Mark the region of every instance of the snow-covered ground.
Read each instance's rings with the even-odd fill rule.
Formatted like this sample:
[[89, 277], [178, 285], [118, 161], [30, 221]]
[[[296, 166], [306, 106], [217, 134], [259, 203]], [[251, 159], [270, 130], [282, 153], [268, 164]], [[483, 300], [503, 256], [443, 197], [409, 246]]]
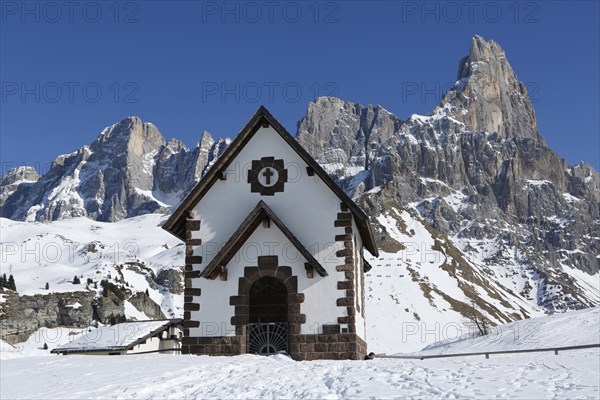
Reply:
[[546, 348], [552, 348], [596, 344], [600, 345], [600, 308], [591, 308], [551, 316], [518, 321], [511, 323], [490, 328], [488, 335], [473, 337], [468, 334], [456, 339], [446, 340], [429, 345], [418, 354], [446, 354], [472, 352], [516, 350]]
[[[0, 365], [4, 366], [7, 360], [17, 358], [26, 358], [48, 356], [55, 357], [49, 352], [54, 348], [72, 341], [78, 338], [88, 330], [77, 328], [67, 328], [61, 327], [59, 328], [41, 328], [30, 336], [28, 340], [22, 343], [19, 343], [14, 346], [0, 340]], [[44, 343], [48, 348], [44, 350]]]
[[[600, 395], [600, 348], [566, 351], [556, 355], [552, 352], [503, 355], [461, 357], [448, 359], [413, 360], [380, 358], [369, 361], [328, 361], [296, 362], [284, 356], [265, 357], [249, 355], [230, 357], [186, 356], [182, 355], [70, 356], [53, 355], [40, 347], [52, 337], [57, 343], [71, 340], [80, 333], [63, 328], [49, 329], [44, 328], [16, 348], [0, 341], [0, 399], [35, 398], [49, 399], [112, 398], [142, 399], [183, 398], [309, 398], [336, 399], [359, 398], [523, 398], [584, 398], [597, 399]], [[421, 354], [508, 350], [599, 343], [600, 309], [595, 308], [503, 325], [500, 330], [511, 334], [493, 339], [482, 337], [432, 345]], [[528, 326], [535, 326], [533, 337], [530, 328], [523, 340], [514, 340], [514, 332], [522, 332]]]
[[2, 361], [0, 397], [4, 399], [33, 398], [82, 399], [87, 398], [160, 399], [210, 398], [215, 399], [303, 398], [311, 399], [386, 398], [586, 398], [597, 399], [599, 395], [599, 350], [575, 351], [556, 356], [552, 353], [528, 355], [493, 356], [489, 359], [480, 358], [417, 360], [328, 361], [296, 362], [284, 356], [265, 357], [249, 355], [230, 357], [151, 355], [105, 356], [65, 356], [24, 358]]

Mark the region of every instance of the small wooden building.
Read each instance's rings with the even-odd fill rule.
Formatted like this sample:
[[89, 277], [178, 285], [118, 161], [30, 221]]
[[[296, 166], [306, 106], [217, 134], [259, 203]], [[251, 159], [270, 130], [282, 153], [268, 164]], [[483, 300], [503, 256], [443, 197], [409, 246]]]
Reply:
[[126, 322], [108, 326], [104, 326], [91, 330], [74, 340], [51, 350], [51, 353], [59, 354], [118, 355], [146, 353], [164, 353], [168, 354], [179, 353], [181, 349], [182, 329], [182, 319], [172, 319], [170, 320], [153, 320]]
[[369, 267], [363, 256], [363, 248], [374, 255], [378, 253], [367, 216], [336, 184], [318, 164], [264, 107], [260, 108], [162, 227], [186, 243], [186, 258], [183, 353], [220, 355], [289, 353], [296, 360], [326, 359], [361, 359], [366, 355], [364, 273]]

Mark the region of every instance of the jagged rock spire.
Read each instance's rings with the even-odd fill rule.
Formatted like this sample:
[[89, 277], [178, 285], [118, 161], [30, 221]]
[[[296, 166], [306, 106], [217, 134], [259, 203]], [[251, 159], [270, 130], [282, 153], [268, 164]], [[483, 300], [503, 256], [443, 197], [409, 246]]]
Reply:
[[543, 142], [537, 130], [535, 113], [525, 85], [518, 80], [506, 57], [504, 50], [493, 40], [487, 41], [477, 35], [472, 38], [469, 54], [460, 60], [455, 87], [444, 96], [440, 103], [440, 107], [449, 106], [449, 114], [454, 118], [468, 125], [473, 131], [488, 132], [496, 132], [503, 138], [525, 138]]

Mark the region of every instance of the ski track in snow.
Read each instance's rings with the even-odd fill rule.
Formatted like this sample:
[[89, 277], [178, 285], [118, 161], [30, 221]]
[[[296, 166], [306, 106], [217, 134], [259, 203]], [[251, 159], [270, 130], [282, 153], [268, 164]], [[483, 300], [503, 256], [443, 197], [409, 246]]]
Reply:
[[445, 398], [598, 398], [600, 352], [595, 350], [553, 354], [491, 356], [489, 360], [473, 357], [449, 360], [400, 360], [378, 359], [371, 361], [329, 361], [295, 362], [284, 356], [265, 357], [248, 355], [228, 357], [156, 355], [108, 356], [69, 356], [22, 358], [2, 361], [0, 394], [2, 398], [61, 398], [66, 399], [99, 398], [155, 399], [162, 398], [234, 398], [238, 399], [279, 398], [343, 399], [350, 398], [403, 398], [410, 397]]

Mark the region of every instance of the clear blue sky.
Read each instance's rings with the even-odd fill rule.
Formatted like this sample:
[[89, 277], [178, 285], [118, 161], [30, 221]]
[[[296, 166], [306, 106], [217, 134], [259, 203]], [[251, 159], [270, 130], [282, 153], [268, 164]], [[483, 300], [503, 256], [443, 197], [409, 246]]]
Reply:
[[2, 1], [0, 51], [2, 92], [0, 121], [2, 174], [14, 165], [34, 165], [41, 170], [58, 154], [69, 153], [93, 141], [103, 128], [133, 114], [156, 124], [166, 138], [176, 137], [193, 147], [204, 129], [220, 137], [233, 137], [259, 105], [263, 104], [293, 133], [309, 102], [317, 95], [330, 95], [365, 104], [379, 104], [403, 118], [433, 109], [445, 87], [454, 82], [459, 59], [467, 53], [473, 34], [499, 42], [521, 81], [526, 82], [534, 102], [540, 131], [552, 147], [571, 164], [583, 160], [600, 168], [599, 84], [600, 22], [598, 1], [451, 2], [305, 1], [238, 2], [146, 1], [66, 2]]

